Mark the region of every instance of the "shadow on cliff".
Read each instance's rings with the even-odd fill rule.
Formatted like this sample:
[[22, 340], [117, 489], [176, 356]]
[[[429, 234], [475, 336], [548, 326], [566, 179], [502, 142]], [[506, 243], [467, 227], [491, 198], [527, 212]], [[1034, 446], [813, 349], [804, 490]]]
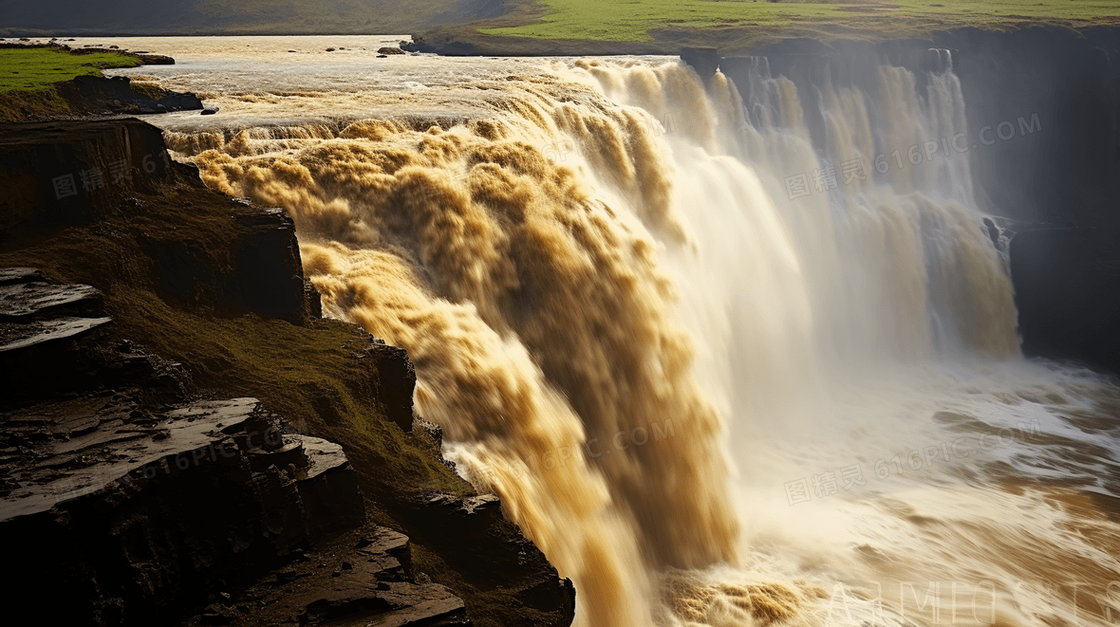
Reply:
[[[304, 278], [292, 221], [279, 209], [261, 209], [205, 188], [193, 167], [170, 161], [159, 130], [136, 119], [0, 125], [0, 186], [9, 191], [0, 201], [0, 261], [5, 315], [0, 315], [0, 365], [7, 389], [0, 407], [0, 438], [8, 452], [0, 468], [3, 527], [17, 534], [22, 584], [4, 589], [10, 603], [44, 585], [68, 601], [37, 612], [78, 624], [250, 624], [291, 619], [264, 608], [266, 596], [290, 584], [315, 592], [296, 609], [309, 624], [428, 607], [401, 624], [568, 625], [574, 613], [574, 594], [534, 546], [503, 515], [495, 498], [479, 497], [441, 460], [439, 428], [416, 422], [411, 406], [415, 374], [406, 354], [348, 323], [319, 318], [318, 294]], [[346, 454], [330, 468], [353, 468], [353, 488], [344, 481], [325, 491], [293, 492], [291, 481], [306, 482], [332, 441]], [[50, 487], [88, 474], [117, 478], [47, 502]], [[207, 470], [161, 473], [139, 465], [145, 449], [173, 464], [188, 458]], [[206, 415], [216, 430], [179, 453], [167, 447]], [[241, 418], [216, 418], [213, 408], [189, 409], [193, 404], [247, 397]], [[37, 460], [81, 444], [81, 454], [57, 467], [42, 468]], [[240, 452], [234, 467], [223, 455], [189, 455], [227, 441]], [[323, 571], [306, 557], [314, 553], [351, 566]], [[110, 399], [86, 413], [45, 408]], [[286, 434], [264, 449], [251, 438], [268, 431]], [[124, 458], [104, 447], [120, 439], [134, 447]], [[360, 576], [383, 584], [338, 589], [340, 584]], [[412, 536], [411, 546], [388, 540], [386, 527]], [[43, 336], [53, 324], [69, 324], [65, 335]], [[123, 527], [114, 522], [126, 511], [141, 512]]]

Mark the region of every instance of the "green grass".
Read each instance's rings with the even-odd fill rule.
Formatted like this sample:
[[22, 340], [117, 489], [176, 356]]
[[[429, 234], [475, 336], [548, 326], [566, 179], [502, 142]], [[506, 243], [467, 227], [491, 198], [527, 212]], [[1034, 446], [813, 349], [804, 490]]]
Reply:
[[78, 76], [88, 75], [99, 76], [102, 69], [110, 68], [133, 67], [141, 64], [140, 59], [134, 56], [109, 52], [99, 52], [83, 54], [76, 54], [53, 48], [41, 47], [39, 48], [10, 48], [0, 49], [0, 94], [13, 91], [32, 91], [44, 89], [56, 83], [70, 80]]
[[750, 26], [779, 27], [791, 24], [796, 20], [827, 18], [839, 15], [838, 5], [801, 3], [797, 4], [780, 4], [745, 0], [542, 0], [549, 10], [539, 22], [515, 27], [479, 29], [482, 33], [545, 39], [584, 39], [608, 41], [651, 41], [649, 29], [675, 27], [708, 28], [726, 26]]
[[1120, 18], [1120, 2], [1108, 2], [1101, 0], [988, 0], [982, 1], [944, 0], [934, 3], [924, 0], [895, 0], [891, 4], [900, 6], [896, 13], [901, 16], [952, 17], [962, 21], [995, 22], [1017, 17], [1087, 21], [1102, 21]]
[[874, 30], [885, 33], [912, 34], [915, 28], [931, 30], [963, 26], [999, 27], [1021, 25], [1024, 21], [1057, 22], [1117, 23], [1120, 19], [1120, 3], [1101, 0], [943, 0], [936, 2], [909, 0], [846, 2], [811, 1], [797, 2], [765, 2], [754, 0], [540, 0], [548, 11], [536, 22], [517, 26], [479, 29], [484, 34], [552, 40], [586, 40], [628, 42], [647, 42], [655, 39], [651, 31], [670, 28], [682, 29], [757, 28], [769, 30], [803, 27], [813, 29], [832, 27], [848, 30]]
[[103, 68], [136, 67], [142, 63], [140, 59], [131, 55], [109, 52], [75, 53], [52, 47], [20, 47], [16, 48], [0, 48], [0, 122], [15, 122], [34, 117], [55, 116], [70, 113], [70, 107], [55, 89], [55, 85], [83, 75], [100, 76]]

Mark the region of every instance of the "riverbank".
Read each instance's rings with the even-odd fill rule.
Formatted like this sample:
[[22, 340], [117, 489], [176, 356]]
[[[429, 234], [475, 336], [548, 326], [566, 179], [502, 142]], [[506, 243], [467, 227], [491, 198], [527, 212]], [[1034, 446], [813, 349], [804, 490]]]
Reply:
[[[4, 283], [0, 367], [11, 388], [0, 408], [2, 471], [0, 533], [19, 540], [20, 584], [3, 592], [10, 603], [44, 585], [69, 600], [37, 612], [49, 622], [102, 625], [282, 623], [293, 619], [316, 624], [342, 615], [395, 617], [401, 624], [568, 625], [573, 611], [573, 594], [536, 548], [502, 517], [498, 500], [480, 497], [439, 457], [439, 429], [413, 419], [413, 368], [405, 353], [344, 322], [319, 318], [318, 293], [305, 281], [293, 224], [284, 213], [206, 189], [194, 168], [170, 161], [159, 130], [136, 119], [0, 125], [0, 180], [9, 193], [0, 202], [0, 265]], [[253, 586], [280, 589], [296, 581], [301, 595], [279, 599]]]
[[74, 48], [53, 39], [47, 43], [38, 42], [0, 43], [0, 123], [128, 114], [150, 114], [203, 109], [202, 102], [192, 94], [172, 92], [146, 82], [133, 82], [126, 78], [106, 79], [101, 70], [175, 63], [171, 57], [120, 50], [106, 47]]

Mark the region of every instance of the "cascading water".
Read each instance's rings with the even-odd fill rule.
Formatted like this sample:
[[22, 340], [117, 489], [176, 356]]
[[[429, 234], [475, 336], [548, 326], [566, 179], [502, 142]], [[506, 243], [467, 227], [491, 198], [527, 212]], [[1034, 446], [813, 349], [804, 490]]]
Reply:
[[[582, 61], [455, 61], [470, 77], [445, 69], [420, 90], [403, 64], [398, 81], [351, 67], [356, 85], [346, 94], [303, 88], [272, 89], [264, 70], [248, 90], [213, 94], [235, 121], [259, 128], [204, 130], [183, 118], [168, 118], [168, 143], [216, 189], [287, 209], [296, 221], [306, 271], [323, 293], [327, 310], [407, 349], [417, 367], [419, 412], [445, 428], [447, 453], [479, 488], [499, 493], [508, 514], [578, 588], [577, 623], [592, 626], [793, 624], [798, 625], [899, 624], [1106, 625], [1120, 619], [1120, 570], [1116, 491], [1120, 391], [1090, 375], [1021, 360], [1006, 262], [983, 229], [973, 196], [963, 98], [947, 51], [934, 51], [937, 62], [921, 73], [877, 61], [854, 77], [834, 67], [810, 82], [772, 72], [766, 58], [743, 59], [732, 80], [718, 72], [707, 84], [676, 60]], [[374, 109], [396, 99], [444, 103], [446, 114], [359, 121], [324, 120], [329, 109]], [[286, 127], [264, 127], [253, 117], [261, 101], [300, 111]], [[169, 87], [197, 89], [204, 72], [164, 75]]]

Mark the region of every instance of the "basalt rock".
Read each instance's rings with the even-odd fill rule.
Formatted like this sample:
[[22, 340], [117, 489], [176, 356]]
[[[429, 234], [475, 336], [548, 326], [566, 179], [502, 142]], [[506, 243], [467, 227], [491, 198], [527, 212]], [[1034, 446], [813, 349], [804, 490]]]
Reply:
[[[89, 285], [73, 284], [53, 284], [42, 281], [15, 282], [0, 286], [0, 321], [20, 321], [45, 316], [57, 316], [63, 313], [93, 315], [101, 313], [103, 309], [101, 292]], [[30, 271], [28, 278], [40, 273], [37, 269], [25, 268], [13, 268], [17, 271]]]
[[720, 56], [717, 49], [713, 47], [687, 47], [681, 50], [680, 58], [691, 66], [703, 80], [707, 83], [718, 68], [720, 63]]
[[365, 351], [372, 358], [375, 370], [380, 373], [378, 396], [386, 416], [407, 433], [412, 430], [414, 418], [413, 409], [413, 394], [416, 382], [415, 368], [405, 350], [376, 340]]
[[44, 236], [66, 227], [89, 223], [101, 211], [138, 192], [150, 193], [173, 180], [175, 169], [167, 154], [160, 129], [137, 120], [107, 120], [81, 124], [43, 123], [0, 125], [0, 188], [7, 192], [0, 196], [0, 232], [8, 237], [39, 235]]
[[[517, 526], [504, 517], [499, 499], [493, 495], [462, 497], [436, 491], [424, 494], [413, 504], [408, 520], [417, 539], [436, 549], [444, 561], [453, 567], [468, 569], [478, 577], [478, 584], [490, 588], [511, 588], [517, 590], [516, 598], [529, 607], [545, 612], [560, 612], [563, 616], [559, 624], [569, 624], [574, 617], [575, 591], [570, 580], [560, 578], [535, 545], [523, 536]], [[463, 542], [462, 538], [470, 538], [471, 542]]]
[[[0, 329], [18, 328], [33, 342], [0, 352], [0, 532], [21, 542], [8, 553], [23, 577], [0, 594], [13, 607], [48, 590], [68, 600], [39, 613], [49, 624], [295, 624], [460, 625], [473, 607], [503, 624], [568, 625], [573, 617], [574, 593], [491, 497], [459, 497], [471, 487], [439, 464], [440, 430], [416, 420], [411, 406], [416, 374], [406, 352], [339, 321], [313, 320], [322, 309], [317, 291], [304, 276], [291, 221], [285, 214], [204, 188], [195, 169], [169, 160], [159, 131], [137, 119], [0, 126], [0, 213], [0, 252], [14, 268], [0, 269]], [[415, 569], [401, 537], [360, 522], [363, 510], [408, 534], [421, 546], [430, 578]], [[268, 371], [269, 360], [254, 361], [254, 345], [237, 334], [269, 338], [274, 330], [295, 348], [260, 347], [277, 355], [285, 374]], [[204, 401], [257, 395], [283, 410], [300, 431], [246, 399]], [[183, 362], [166, 360], [128, 337], [136, 337]], [[315, 360], [304, 373], [295, 353]], [[346, 444], [346, 456], [338, 446], [308, 433]], [[297, 327], [267, 318], [283, 318], [307, 326]], [[448, 484], [441, 498], [432, 482]]]
[[1025, 352], [1059, 360], [1073, 360], [1120, 376], [1120, 331], [1117, 327], [1117, 315], [1120, 310], [1120, 229], [1086, 228], [1035, 228], [1015, 233], [1010, 242], [1010, 265]]
[[89, 285], [53, 283], [38, 269], [17, 267], [0, 270], [0, 357], [0, 375], [8, 388], [0, 404], [0, 408], [17, 406], [28, 401], [66, 394], [75, 394], [126, 387], [141, 390], [147, 399], [177, 400], [184, 398], [192, 386], [189, 376], [180, 364], [169, 362], [127, 341], [108, 346], [101, 342], [103, 331], [112, 321], [103, 310], [103, 294]]
[[405, 627], [443, 627], [471, 625], [463, 601], [447, 588], [412, 576], [410, 538], [387, 528], [369, 524], [364, 527], [332, 540], [319, 543], [286, 564], [264, 575], [257, 584], [217, 598], [219, 602], [207, 606], [196, 616], [182, 623], [183, 627], [218, 624], [245, 627], [262, 624], [321, 625], [371, 625]]
[[58, 87], [60, 95], [69, 103], [72, 110], [82, 113], [100, 114], [105, 112], [114, 113], [140, 113], [149, 114], [173, 111], [200, 110], [204, 107], [202, 101], [192, 93], [166, 92], [157, 99], [134, 90], [128, 77], [119, 76], [108, 78], [97, 76], [81, 76], [65, 83], [60, 83]]
[[229, 266], [216, 264], [205, 252], [205, 243], [185, 238], [181, 241], [148, 243], [150, 254], [155, 258], [161, 286], [167, 293], [192, 301], [206, 300], [213, 304], [219, 314], [236, 315], [249, 311], [268, 317], [281, 318], [298, 324], [321, 316], [321, 304], [318, 292], [305, 280], [293, 222], [282, 209], [268, 208], [251, 211], [239, 211], [233, 215], [235, 232]]
[[143, 411], [133, 398], [121, 395], [49, 402], [0, 415], [8, 443], [1, 460], [5, 481], [0, 507], [0, 534], [20, 541], [8, 548], [8, 558], [20, 566], [20, 576], [2, 591], [8, 604], [35, 597], [49, 588], [67, 601], [39, 607], [37, 614], [47, 623], [79, 625], [151, 625], [215, 590], [255, 576], [287, 559], [295, 550], [331, 532], [354, 527], [364, 518], [354, 472], [339, 446], [317, 438], [283, 433], [285, 425], [252, 398], [195, 402], [137, 420], [135, 413]]
[[[0, 198], [0, 232], [10, 238], [43, 238], [66, 227], [91, 224], [103, 215], [128, 207], [133, 214], [145, 211], [137, 195], [152, 194], [162, 187], [188, 180], [201, 189], [197, 169], [170, 161], [160, 130], [138, 120], [127, 119], [79, 124], [43, 123], [0, 126], [0, 185], [11, 192]], [[211, 306], [221, 315], [240, 315], [248, 311], [301, 324], [322, 315], [316, 292], [306, 286], [293, 222], [281, 209], [253, 207], [247, 199], [229, 211], [233, 221], [229, 259], [218, 259], [206, 252], [212, 245], [185, 232], [169, 241], [166, 236], [147, 241], [148, 252], [155, 260], [162, 287], [166, 292], [195, 303]]]

